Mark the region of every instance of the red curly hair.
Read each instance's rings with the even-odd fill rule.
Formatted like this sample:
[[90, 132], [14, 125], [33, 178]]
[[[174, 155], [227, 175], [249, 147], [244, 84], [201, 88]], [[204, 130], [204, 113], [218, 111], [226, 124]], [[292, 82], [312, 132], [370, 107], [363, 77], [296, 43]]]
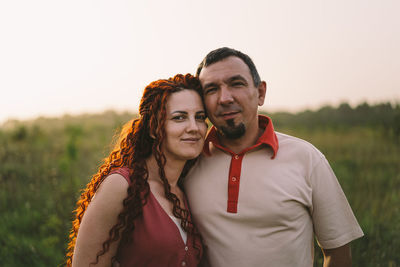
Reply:
[[[104, 255], [109, 249], [111, 243], [118, 241], [120, 246], [131, 242], [131, 234], [135, 227], [134, 222], [141, 214], [148, 197], [150, 189], [148, 182], [148, 171], [145, 161], [149, 156], [154, 155], [159, 167], [159, 174], [164, 186], [166, 198], [173, 203], [173, 215], [180, 219], [182, 228], [187, 232], [201, 238], [189, 217], [189, 211], [181, 208], [180, 202], [177, 196], [172, 192], [164, 171], [166, 159], [162, 151], [161, 146], [165, 138], [166, 102], [169, 95], [184, 89], [194, 90], [202, 97], [201, 86], [197, 78], [189, 74], [184, 75], [179, 74], [171, 78], [154, 81], [147, 86], [144, 90], [139, 109], [139, 118], [126, 123], [120, 134], [118, 143], [93, 176], [81, 195], [74, 212], [76, 216], [73, 222], [69, 237], [69, 242], [66, 257], [66, 265], [71, 267], [77, 235], [83, 216], [94, 195], [103, 181], [111, 172], [122, 167], [128, 167], [130, 172], [130, 179], [131, 183], [128, 189], [128, 195], [123, 201], [123, 209], [118, 216], [117, 223], [110, 229], [108, 239], [103, 242], [102, 248], [97, 254], [93, 264], [97, 264], [100, 256]], [[182, 187], [182, 179], [193, 165], [196, 159], [186, 162], [178, 183]]]

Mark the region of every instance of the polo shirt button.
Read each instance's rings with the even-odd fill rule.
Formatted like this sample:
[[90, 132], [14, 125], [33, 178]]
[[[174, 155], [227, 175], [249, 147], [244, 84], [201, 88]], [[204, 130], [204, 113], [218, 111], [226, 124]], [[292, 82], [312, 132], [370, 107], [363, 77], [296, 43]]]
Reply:
[[188, 251], [188, 246], [185, 246], [184, 250], [185, 248], [185, 251]]
[[232, 177], [231, 179], [234, 183], [237, 179], [236, 177]]
[[235, 155], [234, 158], [234, 159], [238, 160], [236, 159], [239, 159], [239, 155]]
[[184, 261], [182, 261], [181, 266], [186, 266], [186, 262]]

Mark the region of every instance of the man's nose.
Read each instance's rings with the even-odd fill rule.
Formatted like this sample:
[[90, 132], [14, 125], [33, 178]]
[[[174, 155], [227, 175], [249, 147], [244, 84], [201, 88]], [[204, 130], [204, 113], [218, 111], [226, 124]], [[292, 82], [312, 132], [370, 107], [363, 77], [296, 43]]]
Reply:
[[234, 100], [232, 94], [230, 90], [227, 86], [222, 86], [220, 89], [219, 100], [218, 98], [219, 104], [224, 105], [232, 103]]

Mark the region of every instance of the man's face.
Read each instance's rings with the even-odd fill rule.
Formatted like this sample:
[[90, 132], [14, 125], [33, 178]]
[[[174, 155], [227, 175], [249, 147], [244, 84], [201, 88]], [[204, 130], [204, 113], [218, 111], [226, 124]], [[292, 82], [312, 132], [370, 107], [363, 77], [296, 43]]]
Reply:
[[266, 90], [266, 86], [265, 82], [261, 82], [259, 86], [255, 87], [249, 68], [240, 58], [232, 56], [203, 68], [199, 74], [199, 78], [203, 89], [205, 104], [209, 118], [216, 128], [228, 139], [236, 139], [242, 137], [246, 132], [246, 130], [258, 130], [258, 117], [257, 119], [258, 106], [263, 104]]

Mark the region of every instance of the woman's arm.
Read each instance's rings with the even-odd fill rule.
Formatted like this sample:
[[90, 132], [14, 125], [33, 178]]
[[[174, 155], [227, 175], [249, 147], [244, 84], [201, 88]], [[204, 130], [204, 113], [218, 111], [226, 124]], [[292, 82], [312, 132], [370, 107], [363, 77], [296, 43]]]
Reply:
[[[128, 184], [124, 177], [118, 174], [112, 174], [105, 179], [100, 186], [88, 207], [82, 219], [78, 233], [75, 247], [72, 265], [74, 267], [88, 267], [90, 263], [95, 262], [97, 253], [101, 250], [103, 242], [109, 238], [109, 231], [117, 222], [117, 217], [123, 208], [123, 201], [127, 196], [127, 192]], [[103, 256], [99, 257], [99, 261], [96, 267], [107, 266], [111, 266], [111, 259], [116, 253], [118, 246], [118, 242], [112, 242], [109, 249]]]

